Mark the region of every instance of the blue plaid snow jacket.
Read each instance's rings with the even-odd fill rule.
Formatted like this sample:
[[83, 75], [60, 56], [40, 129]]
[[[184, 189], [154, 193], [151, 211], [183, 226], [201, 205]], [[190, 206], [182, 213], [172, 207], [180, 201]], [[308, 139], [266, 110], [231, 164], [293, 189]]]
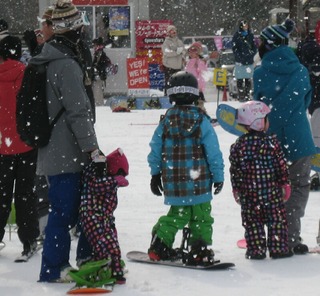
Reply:
[[165, 204], [177, 206], [181, 206], [194, 205], [210, 201], [212, 198], [212, 184], [216, 182], [224, 182], [224, 166], [223, 159], [216, 134], [208, 118], [200, 108], [193, 106], [175, 106], [169, 109], [155, 131], [150, 143], [151, 151], [148, 157], [148, 162], [151, 169], [151, 175], [162, 174], [162, 178], [165, 198]]

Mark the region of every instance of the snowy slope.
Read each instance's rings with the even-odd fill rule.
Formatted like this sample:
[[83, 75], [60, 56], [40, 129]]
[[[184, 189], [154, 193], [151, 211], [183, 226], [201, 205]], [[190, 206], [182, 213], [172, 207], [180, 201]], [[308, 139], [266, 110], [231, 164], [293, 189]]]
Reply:
[[[228, 271], [198, 271], [142, 264], [126, 261], [129, 272], [127, 276], [127, 284], [123, 286], [116, 286], [113, 295], [130, 296], [140, 295], [151, 296], [191, 296], [202, 295], [229, 296], [233, 295], [242, 296], [263, 296], [302, 295], [320, 295], [319, 281], [320, 277], [320, 255], [295, 256], [289, 259], [275, 260], [267, 259], [259, 262], [246, 260], [244, 256], [245, 250], [237, 249], [236, 241], [244, 235], [240, 217], [240, 208], [233, 200], [229, 178], [229, 172], [228, 153], [230, 145], [235, 141], [235, 137], [216, 126], [216, 130], [225, 159], [225, 185], [221, 194], [215, 197], [212, 203], [213, 207], [212, 213], [215, 219], [214, 230], [214, 248], [217, 258], [223, 261], [230, 261], [236, 263], [236, 268]], [[161, 214], [165, 214], [169, 208], [163, 205], [163, 199], [152, 195], [149, 188], [150, 178], [146, 157], [149, 152], [148, 144], [161, 114], [165, 111], [163, 110], [133, 111], [129, 113], [112, 113], [108, 107], [98, 107], [97, 112], [97, 120], [96, 129], [101, 149], [107, 154], [118, 147], [123, 148], [129, 160], [130, 166], [129, 187], [119, 189], [119, 204], [115, 214], [121, 248], [124, 256], [129, 250], [139, 250], [146, 251], [150, 243], [152, 227]], [[22, 247], [15, 232], [9, 242], [9, 234], [5, 235], [6, 248], [0, 252], [0, 295], [5, 296], [9, 295], [28, 296], [64, 295], [73, 284], [53, 284], [37, 283], [39, 272], [41, 256], [37, 254], [27, 263], [13, 263], [14, 259], [21, 251]], [[320, 193], [310, 193], [310, 199], [303, 222], [303, 230], [302, 235], [305, 243], [311, 246], [315, 246], [318, 226], [320, 203]], [[213, 116], [216, 108], [216, 103], [209, 101], [206, 105], [209, 114]], [[75, 266], [74, 257], [75, 253], [76, 241], [72, 241], [71, 262]], [[180, 235], [175, 244], [180, 245]], [[236, 107], [236, 102], [230, 102]]]

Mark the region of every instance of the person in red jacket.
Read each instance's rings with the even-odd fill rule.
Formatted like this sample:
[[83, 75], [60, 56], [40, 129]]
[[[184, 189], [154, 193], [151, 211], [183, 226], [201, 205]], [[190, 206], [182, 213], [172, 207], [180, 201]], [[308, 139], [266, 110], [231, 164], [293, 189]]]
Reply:
[[16, 214], [16, 221], [18, 228], [18, 236], [23, 246], [22, 256], [30, 257], [36, 249], [36, 239], [39, 235], [38, 217], [37, 210], [37, 199], [34, 190], [34, 182], [37, 158], [37, 151], [30, 147], [20, 140], [16, 127], [16, 96], [20, 88], [25, 67], [19, 60], [21, 56], [21, 42], [19, 38], [10, 35], [0, 40], [0, 147], [0, 249], [4, 247], [3, 239], [5, 232], [5, 228], [11, 209], [11, 205], [14, 199]]

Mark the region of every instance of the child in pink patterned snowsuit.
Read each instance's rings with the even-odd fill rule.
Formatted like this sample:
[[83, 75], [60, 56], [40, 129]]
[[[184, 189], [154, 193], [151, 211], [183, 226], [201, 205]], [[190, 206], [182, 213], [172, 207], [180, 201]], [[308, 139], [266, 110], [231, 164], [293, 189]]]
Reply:
[[[290, 196], [290, 186], [288, 183], [288, 173], [286, 161], [279, 142], [275, 137], [265, 133], [269, 126], [267, 115], [271, 110], [262, 102], [249, 101], [241, 106], [237, 111], [237, 123], [245, 126], [248, 132], [237, 139], [237, 140], [231, 147], [229, 159], [231, 164], [230, 169], [230, 174], [234, 197], [237, 202], [241, 204], [241, 208], [242, 224], [245, 229], [245, 237], [247, 244], [246, 259], [262, 259], [266, 258], [266, 251], [268, 247], [270, 257], [274, 259], [289, 257], [293, 255], [288, 246], [288, 225], [284, 203]], [[265, 227], [267, 227], [268, 233], [266, 236]]]
[[80, 220], [83, 231], [93, 251], [93, 261], [105, 259], [111, 259], [111, 264], [112, 274], [116, 279], [118, 283], [124, 283], [125, 279], [123, 276], [123, 269], [121, 265], [121, 252], [118, 240], [117, 231], [115, 225], [115, 221], [114, 212], [118, 204], [117, 191], [118, 187], [128, 186], [128, 182], [125, 178], [128, 174], [129, 167], [127, 159], [125, 155], [119, 147], [106, 157], [107, 169], [101, 177], [97, 176], [95, 169], [92, 165], [88, 166], [83, 173], [80, 212]]

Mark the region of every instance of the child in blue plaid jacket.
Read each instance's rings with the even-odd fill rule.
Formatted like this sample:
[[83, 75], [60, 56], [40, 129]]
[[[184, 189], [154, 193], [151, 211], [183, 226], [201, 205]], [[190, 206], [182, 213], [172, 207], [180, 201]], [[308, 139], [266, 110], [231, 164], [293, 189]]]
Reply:
[[165, 203], [171, 206], [167, 215], [161, 217], [153, 228], [152, 233], [153, 237], [148, 253], [151, 260], [173, 260], [180, 256], [172, 248], [177, 231], [188, 225], [191, 233], [188, 243], [190, 247], [189, 255], [186, 260], [187, 264], [198, 265], [212, 263], [214, 254], [207, 246], [212, 244], [212, 227], [214, 219], [211, 215], [212, 185], [215, 189], [214, 194], [218, 194], [222, 189], [224, 178], [224, 164], [217, 137], [208, 117], [202, 109], [195, 106], [199, 97], [198, 80], [190, 73], [181, 71], [171, 76], [167, 92], [170, 100], [176, 104], [167, 111], [154, 133], [150, 144], [151, 150], [148, 159], [152, 177], [151, 182], [151, 190], [156, 195], [162, 195], [160, 191], [164, 191]]

